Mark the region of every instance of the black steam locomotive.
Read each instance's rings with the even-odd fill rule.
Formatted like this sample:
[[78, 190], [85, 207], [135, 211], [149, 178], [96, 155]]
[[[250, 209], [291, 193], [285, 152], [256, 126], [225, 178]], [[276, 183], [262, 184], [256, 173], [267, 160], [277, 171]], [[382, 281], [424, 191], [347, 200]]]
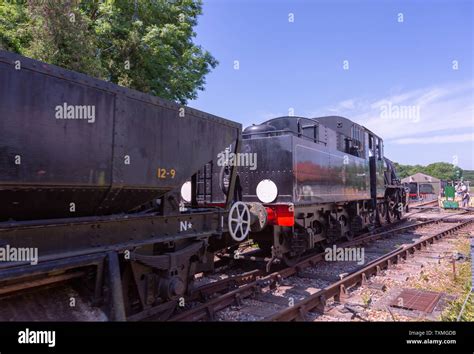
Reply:
[[243, 133], [242, 152], [255, 155], [257, 163], [252, 166], [240, 166], [239, 177], [244, 202], [261, 202], [265, 207], [266, 225], [261, 232], [252, 233], [252, 238], [258, 241], [260, 246], [272, 251], [272, 257], [283, 259], [288, 263], [292, 263], [307, 250], [343, 237], [350, 239], [356, 234], [367, 228], [400, 219], [407, 206], [407, 194], [397, 177], [392, 162], [383, 156], [383, 140], [369, 130], [345, 118], [336, 115], [311, 119], [299, 117], [280, 117], [246, 128]]

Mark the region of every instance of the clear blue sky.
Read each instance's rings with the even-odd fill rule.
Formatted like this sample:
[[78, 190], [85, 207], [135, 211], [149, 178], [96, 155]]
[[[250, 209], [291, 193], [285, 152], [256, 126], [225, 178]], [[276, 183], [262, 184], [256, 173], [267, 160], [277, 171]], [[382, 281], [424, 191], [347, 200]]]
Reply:
[[[472, 0], [458, 1], [408, 0], [404, 1], [362, 0], [352, 1], [322, 0], [204, 0], [203, 15], [199, 17], [195, 42], [211, 52], [220, 64], [207, 77], [206, 90], [199, 93], [199, 99], [189, 102], [190, 106], [242, 123], [244, 127], [276, 116], [287, 115], [291, 107], [297, 116], [343, 115], [367, 127], [384, 138], [386, 155], [397, 162], [409, 164], [426, 164], [439, 161], [453, 162], [466, 169], [474, 169], [474, 127], [473, 32], [474, 20]], [[342, 64], [348, 60], [349, 69], [345, 71]], [[240, 67], [236, 71], [233, 64], [237, 59]], [[294, 22], [290, 22], [290, 14], [294, 14]]]

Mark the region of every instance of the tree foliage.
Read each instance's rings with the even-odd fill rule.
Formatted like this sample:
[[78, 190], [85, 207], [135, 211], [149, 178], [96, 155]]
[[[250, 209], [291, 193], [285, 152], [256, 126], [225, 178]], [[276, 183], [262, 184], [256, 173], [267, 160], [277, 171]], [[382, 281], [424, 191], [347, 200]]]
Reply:
[[205, 76], [218, 64], [210, 53], [192, 42], [196, 34], [193, 29], [197, 24], [197, 18], [202, 12], [202, 1], [190, 0], [157, 0], [151, 1], [129, 0], [70, 0], [66, 1], [46, 0], [29, 0], [0, 3], [0, 47], [24, 55], [59, 66], [81, 72], [125, 86], [183, 103], [197, 97], [197, 90], [204, 90]]
[[78, 9], [79, 1], [75, 0], [63, 2], [51, 1], [43, 2], [36, 0], [28, 0], [27, 11], [31, 30], [35, 38], [25, 47], [24, 54], [30, 57], [67, 68], [76, 71], [86, 73], [97, 78], [104, 78], [105, 73], [96, 49], [97, 40], [91, 29], [91, 22], [87, 15]]
[[396, 163], [395, 164], [398, 176], [401, 178], [407, 177], [416, 173], [423, 173], [435, 177], [439, 179], [448, 180], [457, 180], [462, 177], [466, 178], [466, 176], [463, 176], [464, 170], [459, 167], [452, 164], [447, 163], [443, 162], [436, 162], [438, 163], [433, 163], [426, 166], [418, 165], [404, 165]]
[[32, 40], [32, 33], [28, 25], [29, 20], [27, 8], [25, 4], [17, 3], [0, 2], [0, 49], [2, 49], [20, 53], [25, 49]]
[[462, 172], [462, 176], [464, 180], [470, 181], [474, 183], [474, 170], [463, 170]]

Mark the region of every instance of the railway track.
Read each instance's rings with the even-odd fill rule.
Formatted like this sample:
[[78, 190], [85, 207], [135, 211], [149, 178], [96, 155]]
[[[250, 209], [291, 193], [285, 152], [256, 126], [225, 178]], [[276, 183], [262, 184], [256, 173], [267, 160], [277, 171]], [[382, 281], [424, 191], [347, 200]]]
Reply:
[[[294, 301], [300, 301], [301, 296], [297, 296], [301, 289], [296, 288], [292, 291], [297, 295], [284, 298], [275, 299], [270, 292], [282, 287], [286, 279], [293, 277], [319, 279], [318, 274], [307, 270], [314, 270], [315, 266], [324, 260], [325, 253], [323, 252], [308, 257], [294, 266], [285, 268], [263, 276], [259, 273], [255, 273], [256, 279], [247, 278], [247, 282], [229, 291], [211, 298], [203, 303], [196, 304], [190, 309], [184, 310], [171, 317], [172, 321], [228, 320], [227, 316], [221, 314], [231, 306], [241, 307], [244, 300], [249, 299], [254, 302], [264, 302], [285, 308]], [[396, 242], [409, 240], [416, 231], [419, 237], [426, 236], [430, 239], [437, 239], [432, 235], [437, 235], [436, 231], [442, 223], [445, 229], [454, 228], [461, 226], [470, 222], [454, 225], [448, 221], [453, 217], [467, 212], [462, 212], [423, 222], [417, 222], [402, 226], [394, 225], [390, 229], [381, 232], [365, 234], [351, 241], [338, 244], [337, 248], [346, 248], [367, 245], [378, 239], [390, 240]], [[371, 257], [370, 263], [365, 267], [371, 267], [377, 270], [377, 266], [381, 267], [385, 261], [385, 257], [391, 257], [394, 250], [388, 253], [384, 252], [380, 253], [375, 252]], [[344, 277], [343, 285], [347, 288], [349, 279], [347, 274], [351, 272], [346, 270], [341, 272]], [[338, 283], [327, 279], [320, 279], [327, 284]], [[246, 318], [251, 320], [264, 319], [268, 317], [254, 318], [250, 317]], [[365, 271], [365, 277], [372, 275], [372, 271]], [[419, 246], [406, 246], [411, 250]], [[333, 295], [333, 290], [327, 293], [333, 297], [337, 295]], [[246, 320], [240, 316], [236, 316], [238, 320]], [[400, 236], [393, 240], [392, 235]], [[394, 251], [401, 252], [398, 246]], [[335, 285], [340, 291], [340, 284]], [[352, 272], [360, 270], [356, 268]], [[393, 262], [392, 257], [389, 261]], [[221, 284], [217, 283], [216, 287]]]
[[[235, 254], [226, 254], [221, 260], [225, 261], [221, 271], [214, 274], [202, 277], [209, 282], [199, 285], [192, 289], [186, 298], [171, 301], [145, 310], [141, 312], [128, 317], [127, 320], [132, 321], [160, 321], [167, 320], [172, 316], [175, 309], [182, 311], [183, 307], [188, 308], [190, 306], [194, 307], [214, 298], [231, 292], [242, 286], [256, 281], [270, 274], [266, 269], [265, 265], [269, 258], [254, 256], [254, 252], [245, 253], [241, 249]], [[387, 231], [407, 222], [406, 218], [397, 221], [378, 228], [377, 232]], [[376, 231], [372, 231], [367, 233], [360, 235], [352, 242], [356, 242], [363, 237], [374, 235]], [[239, 263], [233, 268], [228, 261], [239, 262], [246, 262], [246, 268]], [[274, 264], [273, 267], [279, 270], [284, 269], [283, 264]], [[228, 275], [234, 272], [238, 269], [247, 268], [238, 274]], [[243, 248], [251, 246], [251, 243], [244, 243]], [[255, 266], [251, 269], [247, 269], [249, 264]], [[314, 257], [320, 258], [322, 254], [318, 254]]]
[[[163, 321], [168, 320], [175, 321], [220, 320], [220, 312], [234, 305], [241, 306], [244, 299], [255, 299], [269, 290], [276, 289], [288, 278], [300, 275], [307, 269], [311, 269], [323, 263], [325, 253], [321, 252], [307, 257], [293, 267], [285, 267], [277, 264], [272, 273], [266, 272], [262, 262], [247, 262], [247, 260], [234, 260], [238, 264], [234, 268], [228, 264], [221, 269], [218, 274], [211, 275], [212, 281], [195, 287], [185, 299], [180, 299], [168, 302], [127, 317], [127, 321]], [[361, 235], [350, 241], [334, 245], [339, 248], [354, 247], [368, 244], [379, 239], [388, 239], [392, 235], [405, 231], [417, 229], [421, 227], [431, 225], [440, 221], [435, 219], [422, 222], [411, 221], [406, 218], [395, 223], [389, 224], [370, 232]], [[70, 320], [78, 319], [85, 320], [104, 320], [103, 313], [94, 314], [94, 311], [85, 311], [93, 314], [91, 318], [78, 316], [79, 307]], [[22, 291], [19, 296], [31, 300], [34, 296], [37, 303], [41, 290], [32, 289], [31, 291]], [[69, 289], [69, 282], [57, 283], [56, 287], [61, 294], [61, 287]], [[441, 218], [446, 221], [455, 216], [467, 213], [465, 211]], [[53, 320], [54, 309], [46, 320]], [[31, 319], [38, 319], [33, 316], [37, 311], [32, 309]], [[87, 307], [86, 302], [81, 300], [83, 309]], [[44, 301], [43, 307], [48, 307], [48, 302]], [[248, 267], [240, 267], [244, 261]], [[253, 264], [254, 266], [249, 268], [247, 264]], [[407, 214], [408, 218], [413, 214]], [[295, 300], [300, 299], [295, 296]]]
[[424, 203], [410, 204], [410, 209], [416, 211], [412, 211], [408, 213], [407, 212], [407, 217], [411, 217], [411, 216], [425, 212], [435, 212], [439, 210], [438, 200], [434, 200], [432, 201], [426, 202]]
[[[227, 255], [227, 259], [232, 259], [238, 261], [246, 261], [251, 264], [257, 264], [256, 260], [261, 264], [250, 270], [235, 275], [227, 276], [230, 268], [226, 268], [222, 274], [213, 274], [213, 278], [221, 276], [225, 278], [199, 286], [192, 290], [190, 295], [181, 303], [190, 304], [194, 308], [219, 296], [224, 296], [244, 285], [250, 284], [254, 282], [259, 282], [271, 273], [265, 270], [265, 262], [269, 259], [250, 255], [243, 255], [240, 251], [238, 256]], [[155, 321], [168, 320], [170, 316], [170, 309], [184, 310], [180, 306], [180, 300], [175, 300], [144, 311], [128, 318], [128, 320], [135, 321], [139, 321], [143, 320], [150, 321]], [[407, 217], [395, 222], [380, 227], [376, 230], [359, 235], [355, 240], [337, 245], [345, 245], [356, 244], [362, 242], [368, 238], [376, 238], [379, 232], [386, 232], [400, 226], [404, 223], [408, 222]], [[319, 253], [308, 257], [299, 262], [318, 262], [323, 260], [323, 253]], [[281, 270], [285, 268], [280, 264], [276, 264], [276, 269]], [[213, 317], [211, 313], [210, 317]]]
[[434, 200], [432, 200], [424, 202], [419, 202], [411, 203], [409, 204], [410, 208], [421, 208], [430, 207], [434, 205], [438, 205], [438, 200], [436, 199]]
[[331, 284], [289, 307], [276, 312], [272, 315], [264, 319], [268, 321], [284, 321], [305, 320], [309, 312], [316, 310], [321, 313], [324, 313], [328, 299], [333, 299], [338, 302], [347, 297], [349, 288], [367, 284], [369, 278], [374, 275], [379, 275], [384, 270], [389, 269], [393, 266], [407, 259], [416, 252], [422, 250], [428, 246], [444, 236], [454, 233], [458, 230], [472, 223], [472, 219], [455, 225], [450, 224], [448, 228], [423, 237], [412, 244], [403, 246], [371, 262], [367, 265], [345, 276], [340, 280]]

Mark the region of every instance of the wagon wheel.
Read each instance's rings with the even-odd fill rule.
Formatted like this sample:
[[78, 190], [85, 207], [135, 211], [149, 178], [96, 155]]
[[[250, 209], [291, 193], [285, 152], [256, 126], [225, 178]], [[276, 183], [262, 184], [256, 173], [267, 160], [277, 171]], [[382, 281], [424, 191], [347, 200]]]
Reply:
[[233, 240], [240, 242], [244, 240], [248, 235], [250, 231], [250, 213], [249, 209], [245, 203], [241, 202], [237, 202], [232, 205], [230, 210], [228, 218], [228, 222], [229, 232]]

